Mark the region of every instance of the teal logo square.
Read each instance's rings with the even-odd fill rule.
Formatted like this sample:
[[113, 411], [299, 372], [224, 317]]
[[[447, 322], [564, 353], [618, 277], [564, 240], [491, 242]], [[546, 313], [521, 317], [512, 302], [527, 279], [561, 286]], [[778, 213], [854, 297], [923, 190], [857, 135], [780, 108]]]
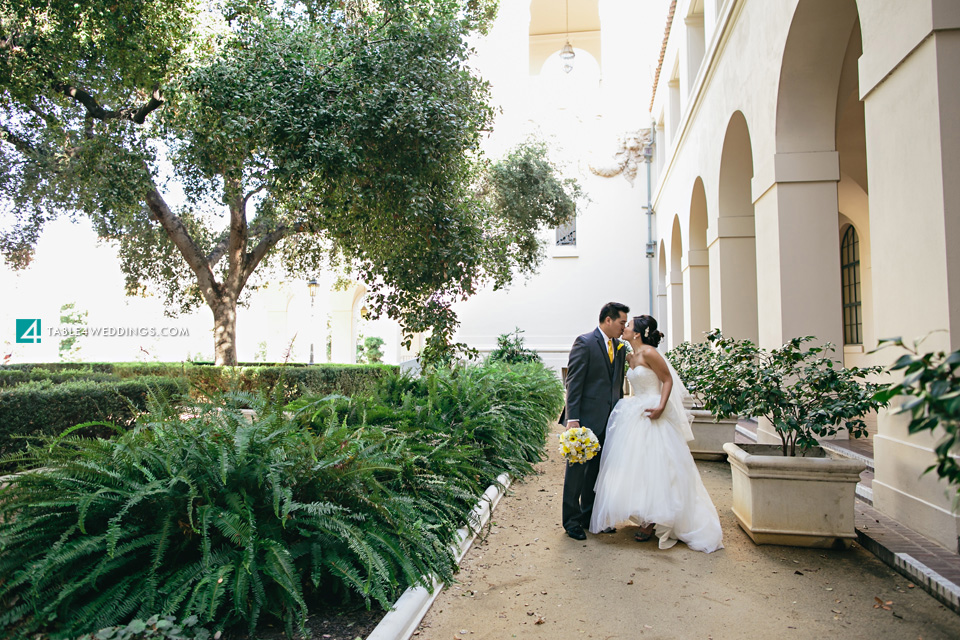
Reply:
[[18, 319], [16, 321], [16, 343], [31, 343], [35, 344], [41, 342], [41, 320], [37, 318], [35, 319]]

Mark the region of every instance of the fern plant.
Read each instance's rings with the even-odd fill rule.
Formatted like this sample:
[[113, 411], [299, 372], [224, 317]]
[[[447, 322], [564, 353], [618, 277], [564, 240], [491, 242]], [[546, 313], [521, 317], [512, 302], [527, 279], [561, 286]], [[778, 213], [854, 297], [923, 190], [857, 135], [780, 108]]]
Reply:
[[[0, 628], [9, 639], [44, 632], [55, 638], [68, 638], [158, 614], [192, 620], [218, 631], [244, 625], [252, 636], [261, 621], [281, 621], [289, 633], [304, 628], [307, 613], [334, 599], [361, 599], [387, 608], [407, 586], [427, 583], [431, 575], [449, 582], [456, 567], [450, 546], [482, 489], [500, 473], [526, 474], [543, 454], [546, 430], [561, 408], [562, 386], [542, 365], [499, 365], [436, 371], [424, 380], [387, 379], [377, 396], [356, 400], [335, 396], [304, 401], [291, 413], [279, 401], [237, 392], [176, 408], [156, 401], [136, 428], [111, 440], [82, 438], [75, 434], [45, 439], [5, 461], [19, 470], [0, 491]], [[255, 418], [244, 416], [243, 407], [254, 407]]]
[[555, 374], [540, 364], [512, 365], [497, 363], [483, 366], [465, 366], [450, 370], [438, 368], [423, 378], [413, 379], [399, 375], [388, 377], [375, 397], [357, 400], [334, 397], [313, 399], [313, 420], [326, 419], [369, 428], [404, 444], [397, 449], [394, 460], [402, 472], [390, 480], [390, 488], [397, 493], [413, 496], [429, 515], [427, 522], [446, 536], [467, 524], [466, 515], [487, 485], [502, 473], [521, 476], [531, 472], [535, 463], [542, 459], [548, 426], [555, 422], [563, 403], [563, 389]]
[[[304, 625], [309, 606], [331, 596], [347, 597], [352, 593], [388, 606], [399, 591], [433, 573], [450, 579], [453, 565], [447, 542], [427, 526], [416, 502], [393, 494], [380, 476], [397, 473], [392, 446], [385, 438], [370, 445], [362, 431], [329, 420], [317, 431], [302, 429], [298, 421], [262, 399], [238, 394], [219, 402], [192, 405], [186, 418], [169, 408], [157, 407], [137, 429], [110, 441], [70, 437], [46, 441], [15, 458], [22, 470], [0, 492], [0, 600], [5, 605], [0, 624], [12, 638], [48, 628], [57, 637], [69, 637], [158, 612], [179, 617], [192, 616], [222, 628], [244, 623], [252, 633], [263, 616], [281, 620], [289, 632]], [[239, 406], [255, 406], [258, 416], [250, 423]]]

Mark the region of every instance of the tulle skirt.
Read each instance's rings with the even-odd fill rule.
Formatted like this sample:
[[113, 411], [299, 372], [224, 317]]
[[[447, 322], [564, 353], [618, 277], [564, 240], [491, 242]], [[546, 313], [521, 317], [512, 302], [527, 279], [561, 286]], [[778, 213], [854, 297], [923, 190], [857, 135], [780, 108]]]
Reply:
[[659, 405], [659, 395], [647, 394], [621, 400], [616, 406], [608, 423], [601, 459], [590, 530], [595, 533], [627, 521], [642, 525], [654, 523], [661, 548], [669, 548], [679, 540], [685, 542], [690, 548], [708, 553], [722, 547], [722, 533], [716, 509], [703, 484], [683, 434], [685, 416], [674, 415], [675, 411], [666, 411], [654, 422], [644, 412]]

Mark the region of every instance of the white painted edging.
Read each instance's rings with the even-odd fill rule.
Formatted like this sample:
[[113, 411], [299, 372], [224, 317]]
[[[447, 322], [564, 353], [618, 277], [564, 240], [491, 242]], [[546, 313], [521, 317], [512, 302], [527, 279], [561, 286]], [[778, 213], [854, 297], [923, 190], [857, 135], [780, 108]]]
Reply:
[[[408, 588], [395, 603], [393, 609], [388, 612], [366, 640], [408, 640], [416, 629], [445, 584], [434, 579], [432, 585], [432, 593], [422, 586]], [[475, 533], [485, 526], [498, 502], [511, 482], [510, 476], [505, 473], [497, 478], [497, 484], [489, 486], [468, 517]], [[455, 545], [454, 551], [458, 565], [474, 541], [476, 534], [466, 527], [461, 527], [457, 533], [460, 542]]]

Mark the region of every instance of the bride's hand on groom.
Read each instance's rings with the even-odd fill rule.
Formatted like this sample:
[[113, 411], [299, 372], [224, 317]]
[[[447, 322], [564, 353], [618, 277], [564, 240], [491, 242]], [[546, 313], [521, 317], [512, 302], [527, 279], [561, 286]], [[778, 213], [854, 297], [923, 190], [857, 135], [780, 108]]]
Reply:
[[645, 412], [648, 417], [652, 420], [656, 420], [660, 418], [664, 411], [665, 407], [656, 407], [658, 408], [647, 409]]

